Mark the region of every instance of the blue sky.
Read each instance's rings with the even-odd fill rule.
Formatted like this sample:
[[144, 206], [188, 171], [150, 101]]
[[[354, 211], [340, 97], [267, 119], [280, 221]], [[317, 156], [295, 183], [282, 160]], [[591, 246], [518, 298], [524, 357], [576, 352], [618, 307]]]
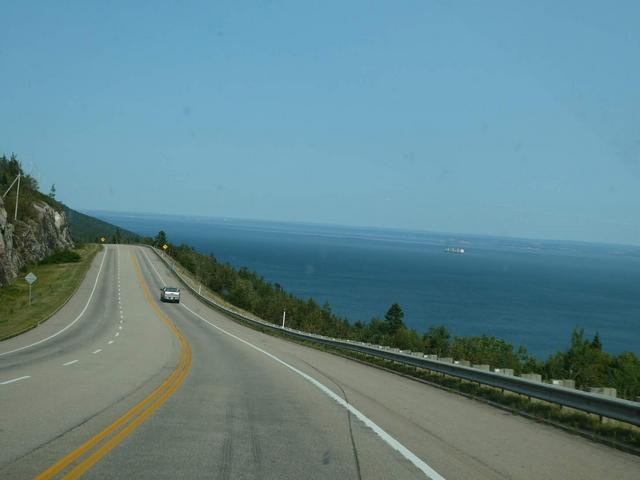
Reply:
[[186, 214], [406, 228], [467, 233], [640, 244], [640, 43], [638, 2], [431, 2], [68, 2], [63, 9], [55, 2], [1, 2], [0, 57], [0, 152], [15, 153], [46, 189], [55, 182], [59, 198], [77, 209]]

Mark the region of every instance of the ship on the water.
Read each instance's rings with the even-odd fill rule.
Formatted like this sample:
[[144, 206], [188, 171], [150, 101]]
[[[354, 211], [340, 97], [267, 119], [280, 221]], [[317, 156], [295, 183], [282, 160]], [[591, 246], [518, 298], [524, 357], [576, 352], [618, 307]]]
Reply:
[[446, 254], [447, 253], [459, 254], [463, 254], [465, 253], [465, 249], [464, 248], [454, 247], [449, 247], [445, 249]]

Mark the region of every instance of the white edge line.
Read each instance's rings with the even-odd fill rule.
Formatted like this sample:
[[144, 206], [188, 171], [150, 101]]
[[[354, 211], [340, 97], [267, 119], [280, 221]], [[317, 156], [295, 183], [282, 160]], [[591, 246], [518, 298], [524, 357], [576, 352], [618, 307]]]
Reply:
[[5, 385], [20, 381], [26, 379], [31, 378], [31, 376], [27, 376], [29, 375], [25, 376], [24, 376], [12, 379], [7, 381], [1, 382], [0, 381], [0, 385]]
[[80, 360], [76, 359], [71, 361], [61, 364], [63, 365], [61, 366], [68, 366], [76, 363]]
[[71, 327], [80, 319], [87, 309], [91, 301], [95, 291], [105, 259], [107, 255], [108, 247], [105, 247], [104, 255], [103, 256], [98, 273], [88, 300], [83, 309], [77, 317], [69, 324], [57, 332], [45, 338], [31, 344], [12, 350], [6, 352], [0, 353], [0, 357], [6, 355], [29, 348], [38, 345], [51, 339], [57, 336], [65, 331]]
[[355, 416], [363, 423], [377, 434], [382, 440], [408, 460], [428, 477], [433, 480], [444, 480], [444, 478], [397, 440], [345, 400], [323, 384], [307, 374], [270, 353], [208, 321], [181, 302], [182, 306], [201, 320], [225, 334], [235, 339], [260, 352], [296, 373], [308, 381], [350, 412]]
[[[408, 460], [428, 477], [433, 480], [444, 480], [444, 478], [401, 443], [341, 397], [317, 380], [270, 353], [264, 350], [208, 321], [181, 302], [182, 306], [198, 318], [213, 327], [225, 334], [237, 340], [262, 353], [298, 374], [315, 386], [332, 399], [349, 411], [363, 423], [377, 434], [382, 440]], [[142, 253], [162, 283], [165, 283], [143, 248]]]
[[[433, 480], [444, 480], [444, 478], [406, 447], [358, 410], [345, 400], [317, 380], [270, 353], [231, 333], [208, 321], [181, 302], [182, 306], [198, 318], [213, 327], [225, 334], [237, 340], [262, 353], [298, 374], [315, 386], [332, 399], [349, 411], [374, 432], [391, 447], [398, 452], [429, 478]], [[162, 277], [148, 257], [145, 250], [143, 249], [143, 254], [160, 280], [165, 283]]]

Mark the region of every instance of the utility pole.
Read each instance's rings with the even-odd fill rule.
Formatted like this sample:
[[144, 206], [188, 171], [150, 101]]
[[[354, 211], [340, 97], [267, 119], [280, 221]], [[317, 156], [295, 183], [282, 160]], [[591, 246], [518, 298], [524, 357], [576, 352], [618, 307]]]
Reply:
[[18, 220], [17, 219], [18, 205], [19, 196], [20, 182], [21, 175], [20, 172], [17, 176], [2, 196], [3, 200], [9, 192], [13, 186], [17, 181], [16, 201], [15, 206], [14, 217], [14, 221]]
[[17, 221], [18, 205], [19, 198], [20, 182], [21, 174], [18, 174], [17, 180], [17, 184], [16, 199], [14, 217], [14, 221]]

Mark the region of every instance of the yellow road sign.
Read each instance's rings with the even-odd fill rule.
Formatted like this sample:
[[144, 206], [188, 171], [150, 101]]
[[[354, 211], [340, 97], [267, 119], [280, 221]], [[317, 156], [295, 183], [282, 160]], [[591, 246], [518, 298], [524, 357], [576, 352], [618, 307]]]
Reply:
[[106, 239], [105, 237], [101, 237], [100, 240], [103, 244], [106, 240]]
[[168, 245], [166, 244], [164, 244], [162, 248], [166, 251], [168, 249]]

